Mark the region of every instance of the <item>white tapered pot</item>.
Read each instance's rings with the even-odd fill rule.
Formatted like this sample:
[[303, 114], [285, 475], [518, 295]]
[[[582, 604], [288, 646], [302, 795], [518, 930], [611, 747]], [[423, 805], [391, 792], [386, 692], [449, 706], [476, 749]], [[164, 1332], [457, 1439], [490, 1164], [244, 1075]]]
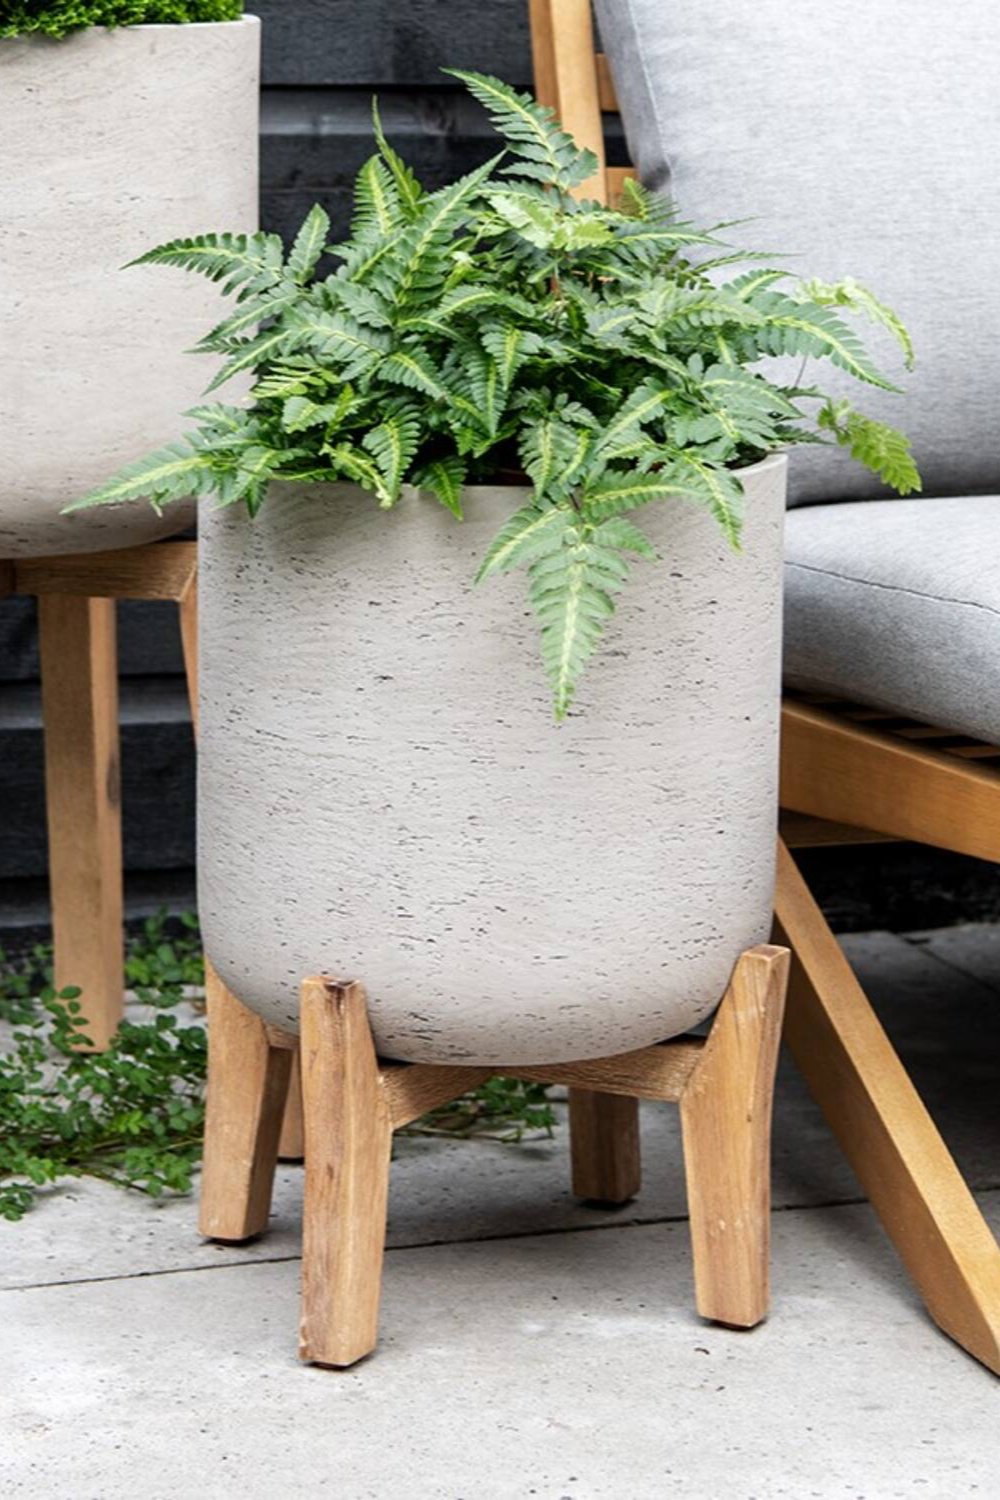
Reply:
[[259, 21], [249, 17], [237, 22], [91, 29], [56, 42], [35, 36], [0, 43], [0, 558], [95, 550], [141, 542], [184, 527], [192, 513], [171, 507], [162, 519], [142, 504], [61, 516], [60, 509], [133, 459], [180, 435], [184, 411], [198, 400], [213, 371], [208, 361], [186, 352], [225, 312], [213, 285], [168, 267], [121, 268], [125, 263], [165, 240], [216, 230], [253, 230], [257, 225], [258, 155]]
[[470, 583], [490, 539], [525, 496], [509, 489], [472, 489], [461, 525], [432, 500], [409, 492], [391, 513], [353, 486], [276, 486], [256, 522], [236, 508], [202, 514], [202, 715], [199, 882], [205, 949], [232, 992], [273, 1024], [296, 1028], [299, 980], [313, 972], [357, 979], [367, 988], [376, 1041], [383, 1055], [412, 1060], [514, 1065], [612, 1054], [677, 1034], [713, 1010], [741, 950], [767, 938], [771, 920], [776, 808], [782, 530], [786, 459], [777, 455], [748, 470], [745, 550], [733, 553], [708, 514], [680, 502], [649, 506], [641, 517], [663, 560], [638, 565], [567, 722], [554, 725], [521, 575]]

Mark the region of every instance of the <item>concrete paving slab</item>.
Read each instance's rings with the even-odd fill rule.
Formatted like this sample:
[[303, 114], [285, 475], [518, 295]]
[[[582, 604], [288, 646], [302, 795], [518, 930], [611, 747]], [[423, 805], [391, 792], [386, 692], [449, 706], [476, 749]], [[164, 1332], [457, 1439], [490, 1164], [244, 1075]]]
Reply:
[[[348, 1500], [657, 1500], [907, 1500], [997, 1496], [1000, 1452], [996, 1381], [936, 1331], [918, 1308], [867, 1206], [786, 1212], [775, 1215], [775, 1307], [769, 1324], [749, 1335], [701, 1325], [691, 1311], [690, 1267], [684, 1226], [641, 1226], [389, 1252], [386, 1265], [382, 1344], [376, 1357], [344, 1373], [305, 1368], [296, 1363], [297, 1267], [266, 1263], [1, 1294], [0, 1493], [59, 1500], [267, 1500], [320, 1493]], [[1000, 1225], [1000, 1193], [985, 1199], [993, 1222]]]
[[[398, 1140], [392, 1180], [390, 1244], [404, 1246], [678, 1218], [686, 1212], [677, 1111], [670, 1105], [643, 1105], [644, 1189], [639, 1199], [613, 1216], [577, 1203], [569, 1193], [567, 1143], [563, 1126], [552, 1143], [544, 1139], [512, 1146], [486, 1141]], [[844, 946], [975, 1189], [1000, 1184], [1000, 1008], [979, 980], [928, 951], [888, 933], [847, 936]], [[278, 1172], [271, 1232], [243, 1249], [224, 1249], [199, 1241], [193, 1200], [154, 1202], [92, 1181], [71, 1182], [46, 1192], [38, 1208], [19, 1224], [0, 1223], [0, 1286], [20, 1286], [273, 1259], [298, 1254], [302, 1170], [283, 1166]], [[779, 1080], [774, 1129], [774, 1203], [779, 1207], [850, 1202], [860, 1196], [857, 1184], [793, 1067], [786, 1059]], [[982, 930], [966, 928], [959, 952], [978, 953]]]
[[1000, 996], [1000, 926], [989, 924], [965, 924], [955, 927], [907, 934], [907, 941], [924, 949], [928, 954], [976, 979], [996, 996]]

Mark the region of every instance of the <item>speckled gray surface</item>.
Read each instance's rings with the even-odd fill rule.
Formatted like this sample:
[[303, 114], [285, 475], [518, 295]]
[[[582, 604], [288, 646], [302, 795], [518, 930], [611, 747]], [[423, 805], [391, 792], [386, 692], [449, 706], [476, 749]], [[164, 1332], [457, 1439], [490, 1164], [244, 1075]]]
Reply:
[[682, 1031], [715, 1008], [738, 953], [767, 936], [772, 896], [780, 629], [780, 557], [786, 460], [778, 455], [747, 471], [747, 520], [743, 553], [733, 553], [708, 514], [677, 502], [648, 508], [642, 519], [662, 561], [638, 566], [568, 721], [554, 726], [522, 576], [492, 579], [473, 592], [474, 569], [519, 496], [510, 490], [471, 490], [461, 526], [433, 500], [410, 493], [388, 514], [353, 486], [278, 487], [255, 524], [234, 510], [203, 515], [201, 584], [202, 714], [199, 857], [201, 919], [207, 950], [232, 991], [276, 1025], [296, 1025], [298, 984], [307, 973], [325, 972], [365, 983], [382, 1054], [421, 1061], [544, 1062], [620, 1052]]
[[217, 288], [201, 278], [163, 267], [122, 268], [125, 263], [165, 240], [209, 231], [254, 229], [257, 222], [257, 140], [260, 25], [255, 18], [233, 23], [94, 28], [57, 42], [32, 37], [0, 42], [0, 267], [0, 558], [95, 550], [150, 540], [185, 526], [191, 508], [171, 507], [162, 518], [142, 503], [60, 517], [60, 510], [122, 465], [181, 435], [184, 411], [198, 400], [213, 371], [210, 361], [186, 351], [225, 314]]

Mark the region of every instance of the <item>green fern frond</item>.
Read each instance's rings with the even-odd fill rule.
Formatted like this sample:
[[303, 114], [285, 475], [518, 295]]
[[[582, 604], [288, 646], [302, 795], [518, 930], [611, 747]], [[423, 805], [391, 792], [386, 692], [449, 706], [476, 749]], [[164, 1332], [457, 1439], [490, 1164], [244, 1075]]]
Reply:
[[260, 233], [250, 235], [226, 233], [205, 234], [171, 241], [154, 248], [130, 262], [128, 266], [151, 265], [170, 265], [201, 274], [214, 282], [223, 282], [223, 294], [228, 295], [239, 287], [243, 288], [242, 296], [266, 290], [281, 280], [284, 270], [284, 248], [279, 235]]
[[420, 443], [422, 432], [419, 409], [404, 400], [387, 403], [383, 409], [382, 421], [363, 436], [362, 445], [373, 456], [385, 482], [386, 489], [393, 503], [398, 499], [404, 477]]
[[[355, 180], [354, 209], [351, 225], [352, 235], [356, 241], [363, 235], [372, 234], [386, 235], [395, 229], [403, 219], [400, 194], [392, 175], [379, 154], [374, 154], [363, 164]], [[414, 202], [420, 201], [418, 195]]]
[[302, 225], [293, 243], [287, 262], [287, 272], [298, 286], [305, 284], [311, 276], [324, 250], [330, 229], [330, 218], [320, 204], [314, 204]]
[[384, 133], [378, 108], [377, 100], [373, 98], [372, 107], [373, 131], [380, 154], [393, 179], [404, 217], [412, 219], [419, 212], [425, 193], [412, 171], [388, 142]]
[[867, 417], [857, 411], [846, 401], [837, 402], [827, 401], [817, 415], [817, 426], [834, 434], [838, 444], [848, 449], [854, 459], [862, 464], [900, 495], [920, 493], [922, 485], [909, 440], [899, 431], [888, 425]]
[[443, 69], [447, 73], [459, 79], [487, 110], [494, 126], [518, 159], [507, 167], [506, 171], [534, 177], [567, 191], [583, 182], [597, 170], [597, 161], [592, 152], [581, 150], [561, 128], [550, 109], [538, 105], [530, 95], [521, 93], [498, 79], [480, 73], [456, 69]]
[[914, 347], [908, 331], [898, 315], [867, 288], [849, 277], [835, 283], [827, 283], [817, 280], [804, 281], [801, 285], [803, 293], [808, 300], [822, 306], [840, 306], [859, 312], [874, 322], [886, 328], [893, 336], [903, 352], [905, 367], [910, 371], [914, 366]]
[[428, 356], [417, 349], [400, 349], [388, 358], [384, 359], [380, 367], [380, 377], [384, 380], [411, 390], [419, 392], [445, 402], [449, 394], [438, 371], [432, 364]]
[[550, 549], [553, 537], [563, 535], [567, 522], [567, 509], [533, 503], [522, 508], [509, 518], [492, 542], [476, 575], [477, 583], [496, 573], [503, 573]]
[[462, 492], [466, 477], [466, 467], [462, 460], [455, 455], [429, 462], [413, 474], [413, 483], [420, 489], [431, 492], [459, 521], [463, 518], [462, 503]]
[[122, 468], [113, 479], [91, 491], [66, 507], [66, 514], [99, 505], [116, 504], [138, 499], [146, 499], [157, 509], [168, 503], [208, 492], [210, 479], [216, 466], [211, 454], [192, 447], [190, 440], [181, 440], [170, 444]]
[[705, 506], [714, 517], [733, 548], [739, 549], [743, 518], [743, 487], [736, 471], [708, 463], [694, 451], [681, 450], [674, 455], [675, 473], [681, 480], [685, 497]]
[[894, 392], [899, 389], [881, 375], [870, 362], [856, 333], [826, 307], [808, 301], [798, 302], [779, 293], [769, 292], [755, 299], [754, 306], [764, 315], [765, 323], [752, 334], [763, 354], [826, 357], [861, 381]]

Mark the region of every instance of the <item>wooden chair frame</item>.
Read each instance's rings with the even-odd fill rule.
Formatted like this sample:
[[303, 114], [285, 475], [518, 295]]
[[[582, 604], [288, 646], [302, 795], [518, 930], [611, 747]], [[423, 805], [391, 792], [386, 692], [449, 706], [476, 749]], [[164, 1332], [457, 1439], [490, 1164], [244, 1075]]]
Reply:
[[[775, 931], [794, 953], [784, 1033], [794, 1056], [931, 1313], [943, 1330], [994, 1371], [1000, 1374], [1000, 1249], [785, 846], [781, 847], [778, 871]], [[781, 797], [788, 840], [796, 845], [890, 839], [915, 840], [985, 859], [1000, 860], [1000, 749], [884, 712], [815, 697], [786, 699], [782, 719]], [[540, 101], [553, 107], [575, 139], [595, 152], [599, 170], [577, 193], [614, 203], [630, 170], [606, 165], [601, 113], [618, 108], [607, 59], [595, 50], [590, 0], [529, 0], [536, 91]]]
[[305, 1126], [305, 1182], [301, 1358], [333, 1367], [349, 1365], [371, 1352], [376, 1344], [392, 1132], [499, 1073], [569, 1086], [573, 1191], [582, 1198], [617, 1205], [636, 1195], [640, 1181], [638, 1098], [670, 1100], [680, 1105], [698, 1311], [706, 1318], [736, 1327], [750, 1328], [765, 1318], [769, 1297], [770, 1147], [771, 1106], [789, 964], [787, 949], [763, 945], [746, 952], [738, 961], [707, 1038], [685, 1037], [610, 1058], [539, 1066], [482, 1067], [385, 1062], [376, 1057], [362, 986], [313, 977], [302, 984], [300, 1038], [270, 1028], [238, 1001], [208, 967], [210, 1068], [200, 1225], [205, 1236], [239, 1242], [266, 1230], [282, 1120], [295, 1053], [301, 1054]]

